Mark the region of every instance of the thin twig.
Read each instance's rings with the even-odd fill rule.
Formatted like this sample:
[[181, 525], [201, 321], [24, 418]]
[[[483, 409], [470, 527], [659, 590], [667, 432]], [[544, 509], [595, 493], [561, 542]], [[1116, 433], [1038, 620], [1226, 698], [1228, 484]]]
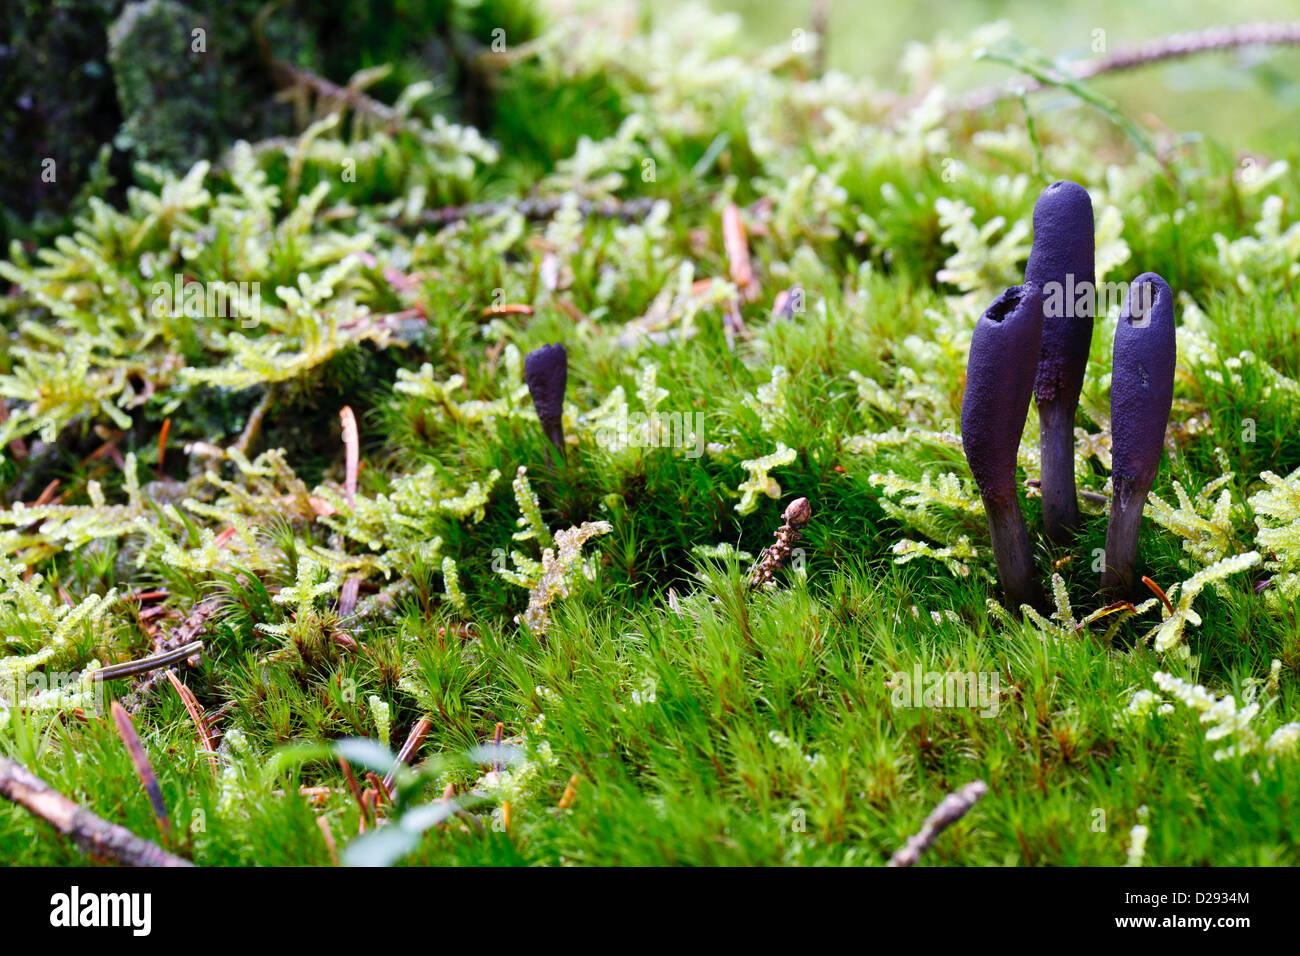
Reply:
[[[1195, 32], [1174, 34], [1122, 47], [1107, 56], [1077, 62], [1068, 66], [1069, 79], [1084, 80], [1106, 73], [1133, 69], [1194, 54], [1254, 46], [1300, 45], [1300, 21], [1253, 23], [1229, 27], [1217, 27]], [[948, 113], [971, 112], [981, 110], [1003, 99], [1042, 89], [1044, 84], [1034, 78], [1018, 78], [1014, 81], [980, 88], [953, 102], [948, 109]]]
[[987, 785], [981, 780], [977, 780], [946, 796], [925, 820], [920, 830], [908, 840], [905, 846], [894, 853], [888, 867], [910, 867], [918, 861], [922, 853], [931, 846], [942, 831], [962, 818], [988, 791]]
[[92, 676], [100, 681], [140, 675], [160, 668], [168, 668], [202, 652], [204, 648], [203, 641], [195, 641], [170, 651], [138, 660], [108, 666], [94, 672]]
[[[550, 219], [563, 208], [563, 200], [556, 199], [530, 199], [502, 202], [487, 202], [425, 210], [419, 215], [415, 224], [438, 228], [462, 221], [484, 218], [508, 211], [514, 211], [529, 221], [542, 221]], [[628, 221], [638, 220], [649, 214], [656, 200], [652, 197], [640, 197], [627, 200], [591, 201], [585, 200], [578, 203], [579, 214], [585, 218], [618, 218]]]

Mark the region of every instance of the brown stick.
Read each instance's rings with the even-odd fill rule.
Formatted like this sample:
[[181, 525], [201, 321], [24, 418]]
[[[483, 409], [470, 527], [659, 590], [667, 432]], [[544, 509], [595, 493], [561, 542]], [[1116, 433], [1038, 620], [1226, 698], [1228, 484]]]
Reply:
[[[487, 217], [508, 210], [516, 211], [528, 221], [543, 221], [551, 218], [564, 206], [560, 199], [535, 198], [515, 201], [487, 202], [425, 210], [418, 215], [417, 224], [438, 228], [460, 221]], [[579, 214], [585, 218], [618, 218], [628, 222], [643, 218], [653, 209], [654, 197], [639, 197], [634, 199], [601, 201], [585, 200], [578, 203]]]
[[927, 817], [919, 831], [909, 838], [905, 846], [894, 853], [888, 867], [910, 867], [918, 861], [921, 855], [935, 840], [944, 829], [961, 819], [989, 790], [983, 781], [977, 780], [946, 796]]
[[0, 756], [0, 794], [53, 826], [63, 835], [69, 837], [84, 851], [96, 857], [126, 866], [166, 866], [189, 867], [192, 863], [169, 853], [150, 841], [140, 838], [123, 827], [108, 822], [70, 800], [20, 765]]

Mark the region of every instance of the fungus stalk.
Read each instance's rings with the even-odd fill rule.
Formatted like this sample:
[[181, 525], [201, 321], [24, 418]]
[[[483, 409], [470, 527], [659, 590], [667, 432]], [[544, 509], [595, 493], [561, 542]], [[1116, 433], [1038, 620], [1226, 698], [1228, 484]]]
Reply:
[[526, 355], [524, 366], [524, 378], [544, 433], [563, 458], [565, 454], [565, 440], [562, 420], [564, 399], [567, 383], [567, 354], [564, 345], [557, 343], [542, 346]]
[[1042, 335], [1042, 298], [1038, 287], [1028, 283], [1007, 289], [979, 319], [972, 337], [961, 417], [963, 447], [984, 504], [1001, 584], [1012, 609], [1041, 605], [1042, 593], [1035, 579], [1033, 555], [1015, 481], [1017, 453], [1033, 388]]
[[1143, 273], [1132, 284], [1115, 334], [1111, 399], [1112, 457], [1112, 499], [1105, 548], [1105, 569], [1102, 580], [1102, 589], [1113, 601], [1135, 597], [1138, 535], [1144, 506], [1159, 466], [1171, 407], [1176, 354], [1172, 293], [1164, 280], [1156, 273]]
[[1033, 243], [1024, 278], [1041, 289], [1043, 304], [1042, 337], [1034, 393], [1040, 419], [1041, 491], [1045, 531], [1054, 544], [1068, 544], [1080, 523], [1075, 481], [1074, 422], [1091, 342], [1096, 307], [1093, 210], [1087, 191], [1073, 182], [1059, 181], [1044, 189], [1035, 206], [1033, 217]]

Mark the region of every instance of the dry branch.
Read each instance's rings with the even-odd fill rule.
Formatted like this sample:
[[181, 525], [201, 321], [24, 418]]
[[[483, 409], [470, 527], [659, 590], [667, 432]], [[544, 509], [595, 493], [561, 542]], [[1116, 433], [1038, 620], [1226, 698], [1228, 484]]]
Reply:
[[918, 861], [922, 853], [931, 846], [942, 831], [962, 818], [988, 791], [987, 785], [982, 781], [977, 780], [946, 796], [929, 815], [918, 832], [909, 838], [905, 846], [894, 853], [888, 865], [892, 867], [910, 867]]
[[126, 866], [193, 866], [190, 862], [167, 852], [155, 844], [137, 836], [123, 827], [108, 822], [70, 800], [20, 765], [0, 756], [0, 795], [23, 807], [71, 839], [84, 851], [96, 857]]

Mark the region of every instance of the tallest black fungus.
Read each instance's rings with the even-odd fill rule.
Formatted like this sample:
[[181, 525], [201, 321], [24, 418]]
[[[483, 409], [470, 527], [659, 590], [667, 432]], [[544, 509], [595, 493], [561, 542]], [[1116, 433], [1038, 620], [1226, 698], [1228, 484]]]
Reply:
[[1088, 191], [1072, 181], [1057, 181], [1043, 190], [1035, 206], [1033, 217], [1033, 242], [1024, 279], [1038, 286], [1043, 295], [1043, 331], [1034, 392], [1040, 418], [1041, 486], [1045, 532], [1056, 544], [1069, 544], [1079, 523], [1074, 467], [1074, 422], [1092, 337], [1096, 304], [1094, 218]]
[[1033, 556], [1015, 480], [1017, 453], [1031, 397], [1042, 337], [1041, 294], [1037, 287], [1029, 283], [1007, 289], [978, 320], [972, 336], [961, 417], [963, 447], [984, 504], [999, 574], [1010, 608], [1017, 610], [1024, 604], [1040, 607], [1043, 597], [1035, 579]]
[[1104, 554], [1103, 591], [1113, 600], [1128, 600], [1136, 596], [1136, 566], [1138, 535], [1143, 509], [1161, 460], [1171, 406], [1176, 357], [1176, 343], [1171, 290], [1163, 278], [1154, 273], [1144, 273], [1132, 282], [1115, 334], [1111, 394], [1112, 460], [1112, 500]]

